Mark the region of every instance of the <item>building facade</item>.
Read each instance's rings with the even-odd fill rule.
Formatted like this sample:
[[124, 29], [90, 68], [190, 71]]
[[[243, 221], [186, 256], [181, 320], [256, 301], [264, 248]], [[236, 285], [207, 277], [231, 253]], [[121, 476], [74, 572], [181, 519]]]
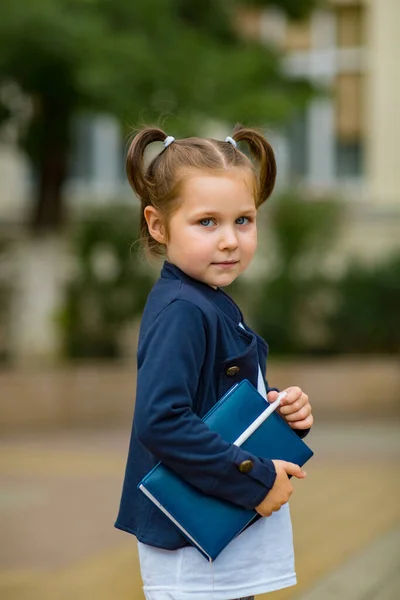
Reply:
[[[396, 0], [330, 0], [326, 9], [315, 11], [305, 22], [289, 22], [277, 10], [248, 10], [240, 16], [240, 26], [244, 34], [275, 45], [284, 52], [285, 69], [293, 78], [307, 76], [327, 93], [317, 98], [282, 131], [276, 131], [274, 139], [279, 169], [279, 185], [288, 186], [300, 183], [315, 192], [332, 192], [345, 197], [363, 221], [371, 220], [376, 228], [381, 222], [397, 220], [400, 209], [400, 158], [396, 143], [400, 137], [400, 77], [398, 71], [400, 56], [400, 42], [396, 28], [400, 20], [400, 3]], [[108, 115], [76, 117], [73, 135], [74, 142], [67, 191], [70, 202], [93, 201], [125, 196], [128, 191], [124, 169], [124, 142], [118, 123]], [[18, 219], [26, 207], [29, 194], [29, 168], [14, 146], [1, 144], [0, 149], [0, 220]], [[389, 230], [382, 243], [390, 246], [394, 240]]]
[[372, 261], [400, 247], [400, 154], [396, 148], [400, 133], [400, 78], [398, 65], [400, 58], [400, 40], [395, 30], [400, 20], [400, 3], [395, 0], [330, 0], [325, 9], [316, 11], [304, 22], [288, 22], [282, 14], [273, 10], [253, 10], [240, 17], [245, 34], [273, 43], [285, 53], [285, 69], [293, 77], [307, 77], [327, 93], [312, 100], [306, 110], [295, 118], [286, 131], [282, 132], [276, 145], [278, 157], [280, 182], [286, 185], [301, 183], [312, 193], [327, 192], [344, 198], [349, 210], [349, 218], [338, 245], [343, 260], [354, 255]]
[[[285, 187], [299, 185], [311, 195], [327, 194], [343, 198], [348, 208], [348, 215], [334, 253], [332, 266], [341, 269], [354, 257], [373, 263], [400, 246], [400, 155], [397, 146], [400, 135], [400, 75], [400, 40], [397, 30], [400, 19], [400, 0], [330, 0], [323, 10], [316, 10], [304, 23], [290, 22], [276, 10], [248, 10], [240, 15], [239, 23], [243, 34], [274, 44], [283, 51], [285, 69], [292, 78], [307, 76], [325, 92], [318, 96], [282, 130], [272, 132], [278, 164], [278, 186]], [[12, 318], [5, 318], [7, 328], [3, 343], [0, 323], [0, 346], [9, 346], [8, 338], [12, 340], [14, 356], [30, 355], [32, 348], [37, 355], [57, 354], [59, 339], [49, 322], [60, 299], [60, 282], [63, 278], [57, 253], [43, 240], [33, 253], [28, 247], [17, 261]], [[124, 167], [125, 143], [118, 122], [108, 115], [77, 116], [73, 129], [74, 140], [67, 191], [68, 201], [72, 207], [108, 202], [113, 198], [131, 198]], [[21, 223], [29, 207], [31, 174], [26, 159], [19, 153], [11, 129], [0, 142], [0, 227], [7, 228], [8, 223]]]

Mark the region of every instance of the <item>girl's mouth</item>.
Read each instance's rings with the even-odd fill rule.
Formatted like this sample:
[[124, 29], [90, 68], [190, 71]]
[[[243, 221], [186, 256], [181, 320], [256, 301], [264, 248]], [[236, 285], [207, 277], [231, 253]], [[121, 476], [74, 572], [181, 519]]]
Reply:
[[231, 268], [235, 266], [238, 262], [239, 261], [226, 261], [222, 262], [214, 263], [213, 264], [222, 268]]

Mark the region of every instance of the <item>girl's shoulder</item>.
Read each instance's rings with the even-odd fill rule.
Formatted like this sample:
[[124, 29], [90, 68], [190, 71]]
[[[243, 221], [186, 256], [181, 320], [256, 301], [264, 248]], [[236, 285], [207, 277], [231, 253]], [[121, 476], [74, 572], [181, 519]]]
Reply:
[[200, 291], [181, 281], [164, 279], [160, 278], [153, 287], [148, 297], [143, 313], [141, 323], [141, 329], [143, 333], [154, 324], [161, 325], [164, 321], [179, 320], [183, 326], [192, 320], [203, 323], [203, 326], [213, 322], [218, 317], [216, 308], [211, 301], [202, 295]]
[[181, 308], [184, 304], [187, 310], [196, 311], [196, 308], [201, 310], [205, 315], [211, 318], [216, 311], [216, 306], [212, 299], [214, 290], [210, 289], [211, 293], [207, 290], [202, 290], [183, 281], [160, 278], [153, 287], [148, 297], [146, 304], [145, 311], [155, 312], [161, 312], [170, 305], [177, 303]]

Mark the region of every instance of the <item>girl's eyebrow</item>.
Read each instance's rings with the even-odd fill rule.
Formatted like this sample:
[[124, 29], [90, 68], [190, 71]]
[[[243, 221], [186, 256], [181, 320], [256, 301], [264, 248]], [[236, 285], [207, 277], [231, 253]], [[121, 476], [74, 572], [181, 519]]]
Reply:
[[[221, 212], [215, 211], [205, 210], [203, 211], [198, 211], [192, 215], [193, 218], [208, 217], [219, 217], [223, 216]], [[255, 215], [256, 213], [257, 212], [255, 208], [248, 208], [241, 211], [237, 211], [240, 216], [247, 215]]]

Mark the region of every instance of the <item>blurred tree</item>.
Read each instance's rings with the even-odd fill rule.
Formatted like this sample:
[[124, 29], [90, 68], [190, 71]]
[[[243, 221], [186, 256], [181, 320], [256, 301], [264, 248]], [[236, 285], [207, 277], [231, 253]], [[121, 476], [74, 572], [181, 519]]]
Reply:
[[291, 19], [303, 19], [308, 16], [311, 11], [319, 4], [322, 5], [322, 1], [318, 2], [314, 0], [242, 0], [242, 3], [251, 7], [274, 7], [286, 12]]
[[332, 296], [335, 284], [326, 272], [324, 259], [336, 237], [344, 215], [344, 208], [340, 201], [328, 198], [306, 199], [302, 193], [284, 193], [274, 204], [269, 214], [270, 228], [268, 234], [273, 240], [273, 247], [269, 263], [270, 270], [259, 277], [254, 285], [249, 287], [250, 309], [257, 330], [277, 353], [318, 353], [326, 351], [328, 342], [327, 320], [332, 309]]
[[[21, 0], [0, 3], [0, 91], [12, 85], [31, 101], [31, 114], [22, 130], [21, 141], [33, 164], [37, 191], [31, 225], [35, 231], [54, 230], [63, 224], [62, 188], [67, 175], [71, 118], [80, 110], [108, 112], [118, 116], [124, 124], [154, 122], [168, 114], [168, 129], [179, 135], [192, 132], [201, 119], [212, 117], [227, 122], [238, 121], [259, 124], [283, 121], [308, 99], [312, 88], [304, 81], [289, 81], [282, 72], [279, 53], [255, 40], [245, 38], [238, 33], [234, 12], [245, 6], [279, 6], [292, 18], [302, 17], [317, 4], [318, 0], [295, 1], [287, 0], [138, 0]], [[6, 118], [8, 110], [0, 92], [4, 107], [0, 109], [0, 117]]]
[[87, 211], [75, 226], [71, 238], [76, 267], [72, 272], [66, 286], [63, 306], [58, 315], [58, 319], [63, 339], [64, 354], [69, 358], [101, 357], [114, 358], [121, 357], [124, 352], [121, 346], [121, 335], [142, 311], [149, 292], [154, 282], [146, 262], [141, 259], [139, 245], [132, 243], [132, 232], [138, 229], [137, 219], [133, 211], [125, 205], [112, 205]]
[[9, 347], [10, 330], [11, 330], [10, 324], [11, 306], [13, 294], [13, 286], [14, 282], [13, 273], [13, 265], [11, 257], [12, 239], [7, 237], [2, 231], [0, 238], [0, 364], [4, 361], [8, 360], [10, 356]]
[[351, 264], [344, 275], [336, 286], [337, 303], [329, 322], [331, 333], [331, 348], [333, 352], [360, 353], [387, 353], [400, 354], [400, 253], [398, 252], [372, 265]]

